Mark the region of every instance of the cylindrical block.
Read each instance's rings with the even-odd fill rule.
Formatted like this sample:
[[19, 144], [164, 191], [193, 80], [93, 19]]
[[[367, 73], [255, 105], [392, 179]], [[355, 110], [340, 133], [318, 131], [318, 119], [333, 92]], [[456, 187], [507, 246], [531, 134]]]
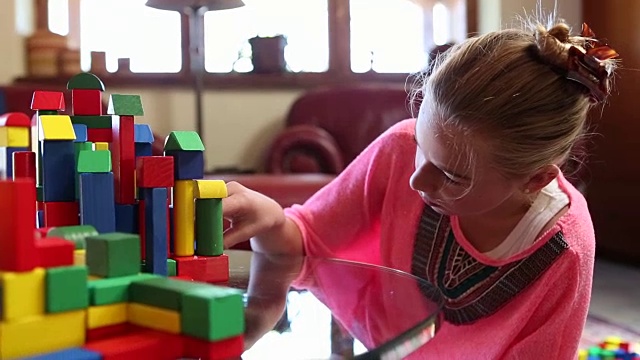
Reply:
[[36, 172], [36, 160], [35, 153], [30, 151], [18, 151], [13, 153], [13, 179], [22, 178], [27, 178], [31, 179], [36, 182], [37, 173]]
[[217, 256], [223, 254], [223, 228], [222, 199], [196, 199], [195, 203], [196, 225], [196, 255], [205, 256]]
[[194, 220], [195, 213], [194, 198], [194, 180], [176, 180], [174, 186], [173, 206], [174, 216], [174, 256], [194, 256], [195, 225]]

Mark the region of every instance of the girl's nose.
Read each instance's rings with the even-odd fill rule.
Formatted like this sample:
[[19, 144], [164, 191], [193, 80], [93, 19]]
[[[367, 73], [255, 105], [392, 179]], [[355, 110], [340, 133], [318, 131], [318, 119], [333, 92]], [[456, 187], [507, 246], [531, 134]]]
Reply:
[[437, 176], [436, 169], [427, 162], [426, 162], [415, 169], [413, 173], [410, 178], [410, 186], [413, 190], [418, 191], [424, 192], [428, 194], [433, 193], [437, 191], [439, 187], [439, 180]]

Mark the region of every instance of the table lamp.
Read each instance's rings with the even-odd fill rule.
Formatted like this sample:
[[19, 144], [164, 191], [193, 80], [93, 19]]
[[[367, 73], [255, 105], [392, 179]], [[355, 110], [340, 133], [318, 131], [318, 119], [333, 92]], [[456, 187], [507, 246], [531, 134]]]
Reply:
[[238, 8], [244, 6], [243, 0], [147, 0], [146, 6], [157, 9], [163, 10], [176, 11], [188, 15], [189, 21], [190, 55], [190, 67], [196, 94], [196, 121], [197, 131], [200, 135], [201, 139], [205, 141], [203, 133], [203, 123], [202, 96], [204, 84], [203, 79], [205, 74], [204, 57], [204, 14], [208, 11], [217, 11]]

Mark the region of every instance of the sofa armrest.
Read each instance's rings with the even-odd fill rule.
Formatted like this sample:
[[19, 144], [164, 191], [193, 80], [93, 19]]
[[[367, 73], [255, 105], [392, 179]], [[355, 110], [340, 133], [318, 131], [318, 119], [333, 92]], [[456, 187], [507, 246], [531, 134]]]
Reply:
[[310, 125], [295, 125], [287, 128], [276, 137], [271, 146], [267, 154], [266, 172], [271, 173], [322, 173], [337, 174], [344, 169], [344, 159], [335, 139], [325, 130], [316, 126]]

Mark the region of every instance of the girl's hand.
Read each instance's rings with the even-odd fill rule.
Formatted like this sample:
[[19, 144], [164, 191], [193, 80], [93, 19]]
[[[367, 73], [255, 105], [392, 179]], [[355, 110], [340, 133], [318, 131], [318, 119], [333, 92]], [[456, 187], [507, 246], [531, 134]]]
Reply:
[[271, 232], [276, 232], [283, 227], [286, 221], [282, 207], [274, 200], [262, 194], [247, 188], [234, 181], [227, 183], [228, 197], [222, 199], [223, 217], [230, 221], [231, 227], [224, 232], [224, 244], [226, 249], [236, 244], [250, 239], [257, 236], [267, 235]]

